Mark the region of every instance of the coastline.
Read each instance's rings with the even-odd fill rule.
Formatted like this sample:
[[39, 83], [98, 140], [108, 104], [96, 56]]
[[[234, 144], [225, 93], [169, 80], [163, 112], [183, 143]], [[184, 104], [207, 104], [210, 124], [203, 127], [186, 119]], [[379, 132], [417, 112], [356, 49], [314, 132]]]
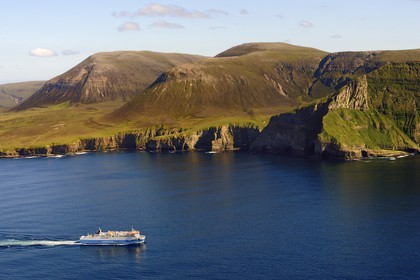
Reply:
[[71, 144], [67, 145], [61, 144], [42, 147], [33, 147], [17, 148], [14, 150], [6, 152], [0, 152], [0, 159], [21, 159], [44, 158], [61, 158], [69, 156], [74, 156], [83, 155], [91, 153], [99, 153], [132, 151], [137, 152], [164, 153], [187, 152], [204, 152], [210, 154], [214, 154], [222, 152], [245, 152], [257, 155], [276, 155], [286, 157], [325, 160], [339, 160], [352, 161], [375, 160], [393, 160], [420, 155], [420, 151], [416, 150], [405, 151], [399, 150], [375, 150], [337, 151], [333, 154], [327, 156], [319, 154], [311, 155], [306, 155], [288, 154], [269, 152], [256, 152], [250, 151], [249, 147], [236, 148], [232, 146], [222, 146], [218, 145], [209, 147], [208, 145], [201, 146], [197, 146], [190, 148], [185, 145], [181, 147], [147, 145], [144, 147], [113, 147], [87, 148], [79, 145]]

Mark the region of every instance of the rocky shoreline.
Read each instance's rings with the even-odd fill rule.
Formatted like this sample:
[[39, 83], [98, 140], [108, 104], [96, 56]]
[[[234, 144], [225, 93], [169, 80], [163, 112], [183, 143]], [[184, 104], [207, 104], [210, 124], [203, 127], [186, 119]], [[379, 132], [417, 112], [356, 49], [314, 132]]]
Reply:
[[96, 152], [114, 150], [131, 150], [154, 151], [179, 151], [202, 150], [216, 151], [235, 150], [249, 150], [250, 146], [260, 133], [259, 128], [251, 125], [244, 127], [233, 125], [225, 125], [227, 126], [213, 127], [192, 133], [188, 133], [177, 130], [170, 130], [162, 128], [151, 129], [122, 133], [107, 137], [87, 138], [81, 139], [74, 143], [68, 144], [59, 144], [42, 147], [29, 147], [17, 148], [13, 150], [0, 152], [0, 157], [22, 157], [39, 156], [66, 155], [84, 152]]
[[54, 144], [43, 147], [23, 147], [8, 151], [0, 151], [0, 158], [35, 157], [57, 157], [65, 155], [71, 155], [89, 152], [103, 152], [117, 150], [132, 150], [156, 152], [173, 151], [211, 151], [215, 152], [230, 151], [243, 151], [258, 154], [274, 154], [298, 157], [316, 158], [323, 159], [344, 159], [351, 160], [356, 159], [379, 158], [399, 158], [408, 156], [418, 154], [419, 150], [373, 150], [369, 149], [347, 150], [343, 151], [338, 147], [331, 145], [326, 149], [315, 149], [312, 153], [306, 154], [302, 151], [302, 153], [298, 153], [293, 150], [263, 150], [255, 148], [262, 134], [259, 128], [252, 125], [245, 126], [231, 125], [213, 127], [192, 133], [189, 133], [178, 130], [161, 128], [149, 129], [118, 134], [107, 137], [85, 138], [70, 144]]

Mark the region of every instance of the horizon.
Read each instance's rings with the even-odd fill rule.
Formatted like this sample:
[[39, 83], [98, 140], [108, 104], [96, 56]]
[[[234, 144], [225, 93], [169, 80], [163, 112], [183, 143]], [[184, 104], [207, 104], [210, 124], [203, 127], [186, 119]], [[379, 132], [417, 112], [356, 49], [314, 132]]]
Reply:
[[328, 52], [420, 49], [420, 37], [415, 35], [420, 24], [420, 19], [416, 14], [420, 7], [420, 0], [386, 1], [372, 0], [367, 2], [359, 0], [348, 3], [337, 3], [331, 0], [303, 1], [288, 2], [262, 0], [255, 4], [251, 1], [229, 2], [217, 0], [209, 3], [197, 3], [190, 1], [145, 1], [133, 2], [128, 0], [116, 1], [104, 1], [94, 0], [87, 2], [76, 0], [70, 4], [47, 0], [40, 3], [28, 0], [19, 0], [4, 4], [0, 13], [3, 23], [0, 29], [0, 37], [2, 41], [0, 63], [0, 84], [51, 79], [67, 71], [91, 55], [100, 52], [125, 51], [149, 51], [171, 53], [186, 53], [212, 57], [230, 48], [244, 43], [261, 42], [276, 42], [319, 49]]

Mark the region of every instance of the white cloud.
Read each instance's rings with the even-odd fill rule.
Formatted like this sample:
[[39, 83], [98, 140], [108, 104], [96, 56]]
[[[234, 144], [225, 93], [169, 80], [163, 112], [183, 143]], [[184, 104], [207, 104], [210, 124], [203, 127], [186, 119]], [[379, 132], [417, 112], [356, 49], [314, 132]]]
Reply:
[[63, 50], [62, 53], [62, 55], [67, 56], [71, 55], [75, 55], [79, 53], [78, 51], [68, 50]]
[[137, 23], [133, 22], [126, 22], [124, 23], [118, 27], [118, 31], [122, 32], [127, 31], [139, 31], [140, 29], [139, 25]]
[[273, 16], [280, 19], [284, 19], [284, 16], [280, 14], [276, 14]]
[[57, 53], [54, 51], [49, 49], [37, 48], [32, 50], [28, 53], [32, 56], [43, 57], [50, 57], [57, 56]]
[[339, 34], [335, 34], [330, 37], [332, 39], [342, 39], [343, 37], [343, 36]]
[[299, 22], [299, 26], [305, 28], [312, 28], [313, 26], [313, 25], [310, 21], [306, 20], [302, 20]]
[[150, 27], [160, 28], [177, 29], [181, 29], [185, 28], [184, 26], [180, 25], [181, 24], [167, 22], [163, 20], [159, 20], [151, 24]]
[[240, 12], [241, 15], [248, 15], [249, 14], [247, 10], [245, 9], [241, 9]]
[[190, 11], [182, 7], [174, 5], [166, 5], [155, 3], [153, 3], [140, 9], [132, 16], [168, 16], [188, 18], [194, 19], [201, 18], [210, 18], [210, 15], [208, 13], [199, 11]]

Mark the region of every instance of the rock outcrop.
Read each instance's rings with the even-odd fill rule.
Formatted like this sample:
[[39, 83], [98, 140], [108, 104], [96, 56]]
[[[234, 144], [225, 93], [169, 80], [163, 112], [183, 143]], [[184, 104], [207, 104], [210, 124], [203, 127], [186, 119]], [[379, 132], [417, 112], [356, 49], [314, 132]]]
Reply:
[[369, 109], [368, 100], [368, 85], [366, 75], [356, 80], [351, 82], [346, 86], [339, 90], [338, 94], [334, 95], [334, 99], [329, 105], [329, 109], [332, 110], [342, 108], [348, 109], [359, 110], [364, 111]]

